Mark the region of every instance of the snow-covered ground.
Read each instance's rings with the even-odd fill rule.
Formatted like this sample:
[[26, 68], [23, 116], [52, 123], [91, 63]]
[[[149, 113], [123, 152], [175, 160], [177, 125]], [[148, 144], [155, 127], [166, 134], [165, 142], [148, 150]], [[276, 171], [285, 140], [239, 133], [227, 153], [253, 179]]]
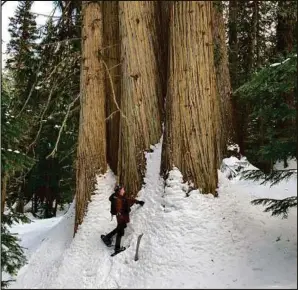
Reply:
[[[288, 219], [282, 219], [263, 212], [264, 206], [251, 206], [250, 201], [257, 197], [283, 198], [288, 196], [297, 195], [297, 178], [284, 181], [274, 187], [240, 179], [236, 177], [230, 180], [219, 170], [219, 197], [215, 198], [211, 195], [201, 195], [195, 190], [190, 192], [187, 198], [188, 184], [183, 184], [181, 173], [176, 169], [171, 171], [165, 185], [159, 174], [161, 151], [161, 144], [156, 144], [153, 153], [147, 153], [147, 171], [145, 179], [146, 184], [138, 195], [138, 199], [146, 201], [144, 206], [133, 205], [130, 221], [121, 244], [130, 246], [127, 250], [112, 258], [112, 248], [108, 248], [101, 242], [100, 235], [113, 229], [116, 225], [115, 218], [111, 222], [109, 197], [115, 184], [115, 177], [111, 171], [98, 178], [97, 189], [88, 208], [88, 212], [73, 241], [72, 234], [74, 219], [74, 204], [63, 217], [37, 221], [32, 224], [16, 226], [11, 230], [20, 233], [22, 244], [28, 248], [26, 253], [30, 262], [19, 271], [16, 282], [11, 284], [11, 288], [137, 288], [297, 288], [297, 209], [291, 209]], [[143, 232], [138, 261], [134, 261], [137, 236]], [[232, 157], [223, 161], [231, 168], [237, 161]]]

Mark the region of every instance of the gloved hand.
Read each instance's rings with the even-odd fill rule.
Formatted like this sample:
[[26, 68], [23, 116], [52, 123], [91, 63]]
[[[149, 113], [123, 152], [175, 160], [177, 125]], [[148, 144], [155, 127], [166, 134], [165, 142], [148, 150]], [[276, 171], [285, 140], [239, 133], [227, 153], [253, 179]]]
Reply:
[[142, 206], [143, 206], [145, 202], [143, 201], [138, 201], [138, 204]]

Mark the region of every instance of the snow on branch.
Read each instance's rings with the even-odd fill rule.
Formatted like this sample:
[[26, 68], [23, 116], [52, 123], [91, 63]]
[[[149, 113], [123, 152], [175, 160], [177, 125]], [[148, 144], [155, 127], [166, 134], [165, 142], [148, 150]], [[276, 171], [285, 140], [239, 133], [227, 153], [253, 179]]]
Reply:
[[78, 99], [80, 98], [80, 94], [78, 94], [78, 95], [69, 105], [66, 114], [59, 131], [58, 137], [53, 150], [52, 151], [46, 158], [47, 159], [52, 156], [57, 152], [58, 145], [60, 140], [63, 129], [64, 128], [70, 112], [70, 110]]

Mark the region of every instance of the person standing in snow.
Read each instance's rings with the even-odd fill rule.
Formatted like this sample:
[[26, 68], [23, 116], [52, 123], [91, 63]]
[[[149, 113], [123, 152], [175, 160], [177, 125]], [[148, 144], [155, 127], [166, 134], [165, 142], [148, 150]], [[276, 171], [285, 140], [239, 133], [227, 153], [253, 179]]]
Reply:
[[109, 199], [114, 207], [111, 211], [111, 213], [116, 215], [117, 221], [117, 227], [106, 235], [101, 235], [102, 240], [107, 246], [111, 246], [112, 242], [112, 237], [117, 233], [116, 240], [115, 249], [115, 253], [125, 250], [125, 247], [120, 247], [121, 243], [121, 239], [124, 234], [124, 230], [127, 226], [130, 221], [129, 215], [130, 207], [134, 204], [138, 204], [142, 206], [144, 205], [144, 201], [140, 201], [134, 198], [129, 198], [125, 196], [125, 190], [123, 186], [117, 185], [115, 188], [115, 192], [111, 195]]

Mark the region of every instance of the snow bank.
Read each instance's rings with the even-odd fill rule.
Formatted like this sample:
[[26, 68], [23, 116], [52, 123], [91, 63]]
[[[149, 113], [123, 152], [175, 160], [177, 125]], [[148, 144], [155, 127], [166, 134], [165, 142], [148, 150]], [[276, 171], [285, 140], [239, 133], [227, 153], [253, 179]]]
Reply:
[[[111, 171], [98, 178], [97, 190], [89, 205], [87, 214], [70, 246], [68, 236], [63, 232], [73, 228], [64, 218], [49, 233], [49, 243], [43, 245], [33, 255], [28, 266], [22, 270], [13, 288], [87, 288], [91, 289], [110, 288], [264, 288], [296, 288], [297, 280], [297, 209], [291, 209], [288, 219], [284, 220], [263, 212], [264, 207], [251, 205], [249, 201], [260, 196], [289, 196], [297, 192], [297, 184], [281, 183], [275, 187], [261, 186], [257, 183], [236, 179], [228, 180], [223, 172], [219, 172], [219, 197], [215, 198], [211, 195], [201, 195], [198, 190], [191, 190], [190, 184], [183, 182], [182, 175], [176, 167], [170, 173], [165, 183], [159, 175], [161, 155], [161, 142], [154, 147], [154, 152], [146, 153], [147, 167], [144, 186], [138, 194], [138, 199], [146, 201], [144, 206], [133, 205], [131, 216], [131, 222], [126, 229], [122, 242], [124, 246], [130, 245], [129, 249], [114, 257], [109, 257], [113, 250], [102, 243], [100, 235], [113, 229], [116, 224], [115, 219], [111, 221], [109, 212], [110, 206], [108, 199], [116, 181]], [[144, 234], [140, 245], [139, 260], [135, 263], [134, 258], [137, 238], [140, 233]], [[224, 161], [227, 166], [246, 161], [231, 158]], [[62, 245], [62, 240], [68, 243]], [[53, 246], [57, 252], [52, 252]]]
[[21, 268], [18, 274], [16, 282], [11, 284], [10, 288], [18, 289], [29, 288], [38, 288], [42, 285], [46, 285], [54, 279], [57, 274], [61, 261], [61, 257], [66, 248], [68, 248], [72, 240], [74, 225], [75, 205], [72, 203], [66, 214], [62, 216], [50, 219], [34, 220], [29, 224], [20, 224], [12, 227], [11, 232], [18, 233], [21, 240], [21, 246], [25, 247], [25, 253], [28, 259], [28, 264]]

